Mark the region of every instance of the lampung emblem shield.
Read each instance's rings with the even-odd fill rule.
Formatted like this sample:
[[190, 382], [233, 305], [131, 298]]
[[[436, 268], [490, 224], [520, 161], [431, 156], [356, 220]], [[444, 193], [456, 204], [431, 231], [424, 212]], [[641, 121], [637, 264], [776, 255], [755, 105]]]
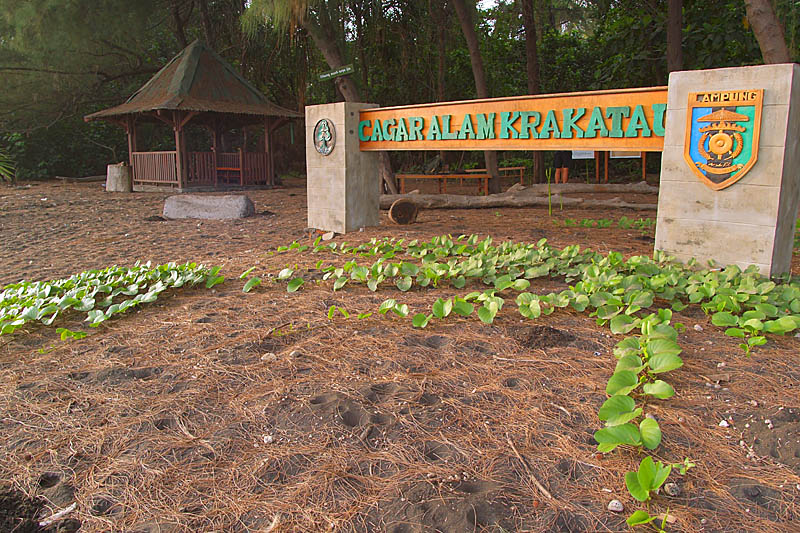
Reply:
[[687, 112], [687, 123], [684, 155], [687, 163], [701, 180], [712, 189], [720, 190], [730, 186], [743, 177], [757, 162], [763, 98], [763, 89], [749, 90], [717, 91], [690, 93]]

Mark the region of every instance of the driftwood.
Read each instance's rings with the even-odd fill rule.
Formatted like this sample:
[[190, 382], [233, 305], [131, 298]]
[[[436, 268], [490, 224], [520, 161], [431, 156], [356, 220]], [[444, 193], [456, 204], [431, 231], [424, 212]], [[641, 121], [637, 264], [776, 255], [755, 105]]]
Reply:
[[[393, 203], [400, 199], [412, 200], [418, 208], [433, 209], [453, 209], [548, 206], [547, 185], [522, 186], [517, 184], [505, 192], [486, 196], [475, 196], [444, 194], [424, 194], [412, 193], [401, 195], [382, 195], [380, 202], [381, 209], [389, 209]], [[583, 184], [571, 184], [551, 185], [551, 195], [549, 201], [552, 206], [626, 208], [636, 210], [657, 210], [657, 203], [630, 203], [618, 198], [603, 200], [588, 198], [579, 198], [565, 197], [558, 193], [620, 193], [655, 194], [659, 189], [643, 183], [627, 185]]]
[[406, 198], [400, 198], [392, 203], [389, 209], [389, 219], [400, 225], [405, 225], [413, 223], [416, 219], [419, 210], [417, 204], [412, 199]]
[[106, 175], [96, 175], [98, 176], [77, 177], [55, 176], [54, 175], [54, 179], [62, 180], [67, 183], [95, 182], [106, 181], [107, 177]]

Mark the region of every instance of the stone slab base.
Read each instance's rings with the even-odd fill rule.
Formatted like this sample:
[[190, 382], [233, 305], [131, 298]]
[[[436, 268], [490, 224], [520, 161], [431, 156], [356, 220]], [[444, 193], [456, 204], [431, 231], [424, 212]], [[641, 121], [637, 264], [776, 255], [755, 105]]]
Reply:
[[221, 220], [245, 218], [255, 214], [254, 203], [245, 195], [236, 195], [214, 196], [184, 194], [166, 197], [163, 213], [164, 217], [170, 219], [183, 219], [187, 218], [198, 219], [217, 219]]

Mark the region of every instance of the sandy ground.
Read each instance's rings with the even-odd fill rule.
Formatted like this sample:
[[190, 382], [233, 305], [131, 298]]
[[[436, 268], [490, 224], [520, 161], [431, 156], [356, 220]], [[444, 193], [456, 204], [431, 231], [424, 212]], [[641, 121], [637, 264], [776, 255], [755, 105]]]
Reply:
[[[66, 276], [82, 270], [145, 261], [194, 261], [221, 266], [229, 281], [213, 289], [176, 290], [155, 303], [108, 322], [81, 341], [60, 342], [51, 328], [35, 327], [0, 340], [0, 528], [38, 532], [33, 521], [76, 503], [49, 531], [324, 531], [452, 532], [473, 531], [624, 531], [627, 512], [643, 507], [626, 494], [623, 475], [642, 459], [633, 449], [597, 456], [592, 434], [602, 426], [595, 416], [615, 362], [611, 351], [617, 339], [585, 315], [563, 310], [531, 323], [505, 310], [491, 326], [460, 317], [418, 331], [409, 322], [376, 314], [365, 320], [326, 319], [330, 304], [358, 312], [374, 311], [384, 298], [399, 297], [417, 311], [427, 308], [436, 297], [454, 295], [453, 289], [372, 292], [356, 287], [334, 294], [328, 284], [310, 285], [290, 296], [283, 285], [267, 283], [245, 295], [237, 275], [253, 265], [263, 278], [287, 265], [311, 268], [319, 257], [269, 252], [296, 239], [305, 243], [305, 182], [294, 180], [285, 189], [249, 192], [259, 215], [240, 221], [159, 221], [164, 193], [106, 194], [99, 184], [50, 183], [0, 188], [0, 284]], [[656, 457], [674, 463], [689, 457], [698, 464], [685, 476], [671, 475], [682, 491], [677, 497], [657, 496], [650, 510], [674, 515], [669, 531], [796, 531], [800, 508], [800, 401], [797, 360], [800, 338], [775, 338], [748, 358], [698, 309], [690, 308], [675, 319], [689, 326], [680, 336], [685, 366], [673, 375], [677, 398], [653, 407], [665, 435]], [[496, 240], [538, 241], [632, 254], [652, 253], [652, 231], [565, 227], [565, 219], [655, 218], [655, 212], [584, 210], [515, 209], [422, 211], [416, 224], [398, 228], [383, 215], [381, 226], [335, 239], [359, 242], [375, 237], [429, 238], [446, 233], [491, 235]], [[554, 290], [565, 286], [560, 280], [539, 280], [536, 288]], [[622, 516], [605, 509], [615, 497], [625, 504]], [[72, 329], [84, 329], [76, 315], [60, 323]], [[657, 201], [637, 194], [626, 201]]]

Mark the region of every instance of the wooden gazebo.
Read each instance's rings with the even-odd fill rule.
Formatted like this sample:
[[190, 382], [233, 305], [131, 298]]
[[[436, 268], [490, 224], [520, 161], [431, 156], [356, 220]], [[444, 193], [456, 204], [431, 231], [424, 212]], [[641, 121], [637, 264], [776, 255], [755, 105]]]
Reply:
[[[229, 64], [201, 41], [195, 41], [177, 55], [123, 104], [88, 115], [86, 121], [105, 120], [124, 126], [128, 136], [129, 162], [132, 167], [134, 190], [141, 190], [153, 187], [167, 187], [182, 190], [192, 188], [214, 188], [236, 186], [274, 185], [273, 132], [289, 119], [303, 117], [300, 113], [288, 110], [271, 103]], [[141, 152], [137, 150], [137, 125], [146, 121], [164, 123], [174, 130], [175, 151]], [[211, 134], [211, 150], [207, 152], [187, 152], [186, 128], [189, 123], [205, 127]], [[233, 152], [222, 152], [222, 133], [234, 129], [245, 131], [243, 147]], [[247, 127], [257, 126], [264, 128], [263, 152], [247, 152], [246, 147]]]

